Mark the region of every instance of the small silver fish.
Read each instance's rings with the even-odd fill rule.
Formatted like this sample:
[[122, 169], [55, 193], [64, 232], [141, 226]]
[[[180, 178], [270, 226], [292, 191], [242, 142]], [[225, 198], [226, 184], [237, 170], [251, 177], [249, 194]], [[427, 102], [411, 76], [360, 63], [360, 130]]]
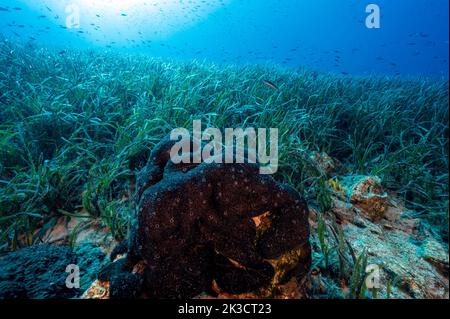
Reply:
[[263, 84], [265, 84], [265, 85], [270, 87], [276, 90], [279, 90], [278, 86], [276, 85], [272, 82], [268, 80], [262, 80]]

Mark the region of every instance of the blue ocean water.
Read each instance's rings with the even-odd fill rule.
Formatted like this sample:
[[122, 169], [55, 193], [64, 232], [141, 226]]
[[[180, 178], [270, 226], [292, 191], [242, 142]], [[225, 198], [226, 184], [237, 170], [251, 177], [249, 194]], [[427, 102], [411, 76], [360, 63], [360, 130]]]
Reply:
[[[227, 0], [41, 0], [0, 0], [0, 14], [1, 36], [8, 39], [38, 46], [53, 46], [63, 50], [70, 47], [144, 53], [150, 56], [205, 60], [220, 63], [274, 63], [292, 67], [307, 66], [315, 69], [350, 75], [382, 74], [399, 76], [416, 75], [448, 77], [449, 33], [448, 22], [449, 0]], [[367, 21], [380, 23], [374, 28], [369, 28]], [[367, 9], [372, 4], [378, 8], [380, 13]]]

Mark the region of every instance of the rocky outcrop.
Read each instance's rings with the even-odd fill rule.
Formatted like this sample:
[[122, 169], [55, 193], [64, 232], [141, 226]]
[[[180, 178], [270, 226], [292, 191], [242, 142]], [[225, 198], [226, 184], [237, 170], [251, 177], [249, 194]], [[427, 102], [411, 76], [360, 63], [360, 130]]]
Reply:
[[381, 180], [377, 177], [367, 176], [345, 176], [339, 178], [340, 189], [332, 188], [332, 194], [333, 207], [330, 212], [341, 226], [347, 241], [357, 255], [367, 252], [369, 259], [369, 263], [380, 266], [381, 286], [378, 297], [387, 297], [388, 286], [390, 286], [390, 297], [397, 298], [448, 298], [449, 284], [448, 276], [449, 262], [449, 255], [448, 246], [434, 237], [420, 219], [414, 218], [412, 212], [407, 210], [393, 194], [388, 195], [382, 188]]
[[[90, 245], [80, 245], [74, 251], [67, 246], [45, 245], [36, 245], [3, 255], [0, 259], [0, 299], [48, 299], [59, 298], [57, 299], [79, 297], [95, 277], [95, 275], [103, 265], [104, 255], [98, 247]], [[80, 272], [80, 288], [67, 287], [66, 280], [69, 274], [66, 270], [67, 265], [78, 265]]]
[[[143, 274], [146, 293], [155, 298], [184, 298], [197, 296], [205, 291], [211, 291], [214, 283], [223, 291], [230, 293], [245, 293], [269, 286], [275, 282], [289, 281], [294, 275], [300, 282], [309, 270], [310, 262], [308, 211], [307, 205], [300, 195], [290, 187], [278, 183], [271, 177], [259, 174], [259, 168], [252, 164], [187, 164], [174, 165], [169, 159], [169, 152], [173, 142], [164, 139], [153, 151], [149, 162], [138, 177], [139, 211], [129, 242], [128, 254], [125, 262], [118, 261], [103, 272], [101, 278], [111, 281], [110, 292], [112, 296], [121, 297], [113, 288], [123, 272], [132, 273], [132, 268], [140, 261], [146, 265]], [[295, 260], [294, 264], [287, 262], [282, 265], [283, 271], [276, 276], [277, 260], [284, 256], [290, 260]]]

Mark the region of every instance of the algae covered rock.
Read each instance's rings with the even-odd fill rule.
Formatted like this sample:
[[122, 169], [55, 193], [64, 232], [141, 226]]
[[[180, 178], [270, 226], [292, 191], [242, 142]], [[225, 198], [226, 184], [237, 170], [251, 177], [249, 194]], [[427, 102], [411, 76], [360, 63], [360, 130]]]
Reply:
[[[236, 294], [247, 292], [270, 285], [275, 276], [274, 266], [268, 261], [280, 257], [293, 250], [297, 250], [296, 265], [285, 272], [283, 281], [295, 276], [301, 280], [307, 274], [310, 264], [308, 209], [304, 199], [291, 187], [279, 183], [267, 175], [260, 175], [258, 166], [251, 164], [184, 164], [176, 165], [169, 161], [169, 151], [174, 142], [164, 139], [152, 152], [149, 163], [138, 176], [139, 211], [130, 236], [126, 262], [118, 261], [101, 274], [102, 279], [110, 279], [112, 290], [121, 271], [131, 272], [134, 265], [143, 260], [146, 266], [143, 273], [144, 281], [144, 290], [150, 297], [165, 298], [189, 298], [211, 290], [214, 282], [224, 291]], [[254, 222], [264, 215], [264, 223]], [[111, 295], [117, 296], [116, 292], [111, 291]]]
[[311, 160], [314, 165], [323, 175], [327, 176], [331, 176], [341, 164], [338, 160], [331, 157], [326, 153], [324, 152], [312, 152], [309, 156]]
[[446, 298], [449, 289], [448, 270], [448, 246], [440, 243], [431, 236], [420, 242], [413, 241], [410, 234], [397, 230], [392, 230], [373, 223], [368, 222], [364, 228], [349, 224], [343, 226], [346, 237], [353, 248], [359, 254], [366, 250], [370, 256], [369, 262], [380, 267], [380, 297], [386, 297], [386, 293], [389, 283], [398, 282], [395, 286], [391, 287], [391, 297], [398, 298], [412, 298], [425, 299]]
[[341, 182], [344, 186], [347, 192], [347, 196], [351, 204], [358, 208], [364, 216], [374, 221], [380, 220], [384, 217], [387, 207], [387, 195], [383, 190], [381, 183], [381, 179], [375, 176], [349, 176], [344, 178]]
[[[79, 297], [88, 284], [95, 278], [94, 274], [102, 267], [102, 263], [104, 256], [100, 249], [91, 245], [81, 246], [73, 250], [66, 246], [46, 245], [34, 245], [5, 255], [0, 258], [0, 299], [61, 299]], [[66, 270], [68, 265], [77, 265], [80, 270], [80, 288], [68, 288], [66, 284], [66, 280], [69, 274]]]
[[343, 236], [355, 256], [368, 256], [368, 264], [378, 268], [380, 285], [377, 298], [448, 298], [449, 284], [448, 274], [449, 264], [449, 257], [448, 244], [443, 242], [434, 236], [428, 225], [416, 217], [415, 213], [405, 208], [404, 203], [393, 194], [386, 194], [381, 187], [381, 180], [377, 177], [352, 175], [339, 177], [339, 187], [333, 187], [332, 197], [331, 220], [341, 227]]

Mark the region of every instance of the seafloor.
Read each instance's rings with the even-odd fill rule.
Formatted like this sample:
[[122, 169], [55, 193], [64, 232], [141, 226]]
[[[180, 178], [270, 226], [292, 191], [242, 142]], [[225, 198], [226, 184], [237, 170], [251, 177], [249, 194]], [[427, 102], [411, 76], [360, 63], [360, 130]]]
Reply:
[[[191, 129], [193, 120], [201, 120], [206, 127], [226, 128], [249, 127], [279, 129], [279, 170], [273, 177], [278, 182], [288, 184], [305, 199], [309, 210], [310, 242], [312, 261], [303, 279], [280, 280], [281, 276], [303, 259], [288, 254], [271, 262], [276, 274], [270, 283], [244, 294], [233, 295], [214, 284], [210, 292], [206, 291], [198, 298], [261, 298], [448, 298], [449, 138], [448, 79], [343, 76], [314, 71], [305, 68], [287, 69], [272, 65], [216, 65], [199, 61], [183, 62], [149, 58], [144, 56], [69, 50], [58, 51], [1, 41], [0, 47], [0, 299], [29, 298], [108, 298], [110, 284], [98, 279], [99, 270], [108, 263], [108, 256], [116, 244], [127, 238], [136, 207], [136, 175], [146, 164], [151, 151], [173, 128], [184, 127]], [[81, 270], [81, 285], [75, 290], [65, 286], [67, 264], [77, 264]], [[379, 266], [380, 284], [375, 288], [367, 287], [367, 265]], [[227, 223], [223, 232], [233, 234], [233, 226]], [[264, 81], [276, 84], [273, 88]]]

